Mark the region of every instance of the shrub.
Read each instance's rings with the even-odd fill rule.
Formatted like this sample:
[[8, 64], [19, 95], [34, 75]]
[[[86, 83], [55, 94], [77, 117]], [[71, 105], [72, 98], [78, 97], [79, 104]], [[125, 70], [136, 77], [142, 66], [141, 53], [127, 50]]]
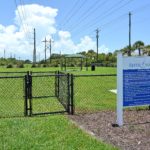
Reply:
[[43, 67], [47, 67], [47, 64], [43, 64]]
[[8, 68], [13, 68], [13, 65], [11, 64], [9, 64], [5, 67]]
[[36, 64], [32, 64], [31, 68], [36, 68]]
[[17, 64], [17, 68], [24, 68], [24, 64]]

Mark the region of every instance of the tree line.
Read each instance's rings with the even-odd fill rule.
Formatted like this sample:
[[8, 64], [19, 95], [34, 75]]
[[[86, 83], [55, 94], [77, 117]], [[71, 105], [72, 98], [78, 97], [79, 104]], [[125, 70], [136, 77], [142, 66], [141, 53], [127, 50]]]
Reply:
[[[124, 48], [117, 50], [113, 51], [115, 52], [103, 53], [99, 53], [98, 56], [98, 61], [97, 58], [97, 53], [93, 50], [91, 49], [87, 51], [84, 51], [77, 53], [85, 57], [82, 60], [78, 58], [67, 58], [66, 61], [67, 66], [72, 67], [76, 67], [81, 66], [81, 62], [83, 66], [91, 66], [91, 64], [95, 64], [99, 66], [114, 67], [116, 67], [117, 58], [117, 54], [118, 52], [122, 52], [125, 55], [127, 55], [129, 50], [129, 46], [125, 46]], [[65, 64], [65, 55], [57, 54], [52, 54], [50, 58], [49, 58], [45, 61], [44, 59], [34, 64], [29, 60], [18, 60], [14, 58], [10, 58], [4, 59], [6, 58], [0, 58], [0, 66], [6, 66], [11, 68], [13, 66], [20, 67], [20, 68], [25, 66], [22, 65], [26, 64], [32, 64], [33, 67], [48, 67], [46, 66], [53, 67], [63, 67]], [[133, 55], [135, 51], [135, 50], [139, 52], [138, 53], [137, 55], [146, 55], [150, 56], [150, 45], [145, 45], [143, 41], [136, 41], [131, 47], [131, 54]]]

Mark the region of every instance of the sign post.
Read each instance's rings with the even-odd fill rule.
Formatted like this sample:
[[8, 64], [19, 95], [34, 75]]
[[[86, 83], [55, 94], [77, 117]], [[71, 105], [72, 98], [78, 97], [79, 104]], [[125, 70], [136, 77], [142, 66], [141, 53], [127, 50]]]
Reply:
[[117, 124], [120, 126], [124, 125], [123, 124], [123, 107], [128, 107], [139, 106], [150, 105], [150, 57], [146, 56], [138, 56], [130, 57], [126, 56], [124, 57], [120, 52], [117, 56]]

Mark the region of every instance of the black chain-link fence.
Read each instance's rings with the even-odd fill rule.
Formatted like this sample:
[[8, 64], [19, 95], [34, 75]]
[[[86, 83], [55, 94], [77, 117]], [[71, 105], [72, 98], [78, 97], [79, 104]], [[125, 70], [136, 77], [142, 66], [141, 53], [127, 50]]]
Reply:
[[6, 77], [19, 76], [25, 76], [27, 73], [27, 71], [24, 71], [20, 72], [0, 72], [0, 77], [5, 77], [8, 76]]
[[1, 76], [0, 77], [0, 117], [23, 116], [23, 115], [28, 116], [41, 114], [56, 113], [66, 112], [71, 113], [71, 98], [74, 96], [71, 96], [71, 85], [70, 80], [71, 82], [70, 75], [68, 74], [63, 74], [56, 72], [31, 72], [33, 73], [26, 72], [26, 75], [19, 76], [15, 76], [15, 71], [11, 77], [11, 73], [8, 73], [9, 75]]
[[15, 71], [13, 74], [12, 72], [13, 76], [7, 75], [4, 77], [0, 76], [0, 108], [1, 106], [0, 113], [0, 117], [7, 116], [16, 116], [16, 115], [20, 116], [24, 114], [28, 115], [41, 114], [45, 114], [53, 112], [67, 112], [73, 115], [75, 105], [75, 112], [77, 113], [94, 112], [102, 110], [111, 110], [116, 108], [116, 74], [98, 75], [72, 75], [61, 72], [49, 72], [31, 72], [33, 73], [26, 72], [26, 76], [24, 76], [25, 72], [17, 73], [15, 74], [21, 74], [21, 76], [14, 76]]
[[[55, 94], [55, 88], [57, 88], [55, 84], [56, 83], [55, 80], [57, 75], [55, 74], [47, 75], [32, 75], [32, 110], [33, 114], [48, 113], [57, 112], [61, 112], [65, 111], [65, 110], [58, 100], [58, 98]], [[65, 91], [64, 92], [65, 94]]]
[[74, 75], [74, 94], [75, 112], [78, 113], [84, 113], [88, 112], [88, 113], [92, 112], [96, 112], [102, 110], [111, 110], [116, 108], [116, 75], [114, 74], [107, 74], [105, 75]]
[[56, 97], [57, 95], [58, 99], [60, 102], [64, 107], [67, 111], [68, 112], [71, 114], [73, 114], [74, 109], [73, 102], [73, 76], [69, 74], [66, 74], [62, 72], [58, 72], [58, 75], [56, 77], [56, 88], [57, 86], [55, 93], [56, 91]]
[[22, 76], [13, 76], [11, 77], [0, 77], [0, 118], [3, 117], [19, 116], [23, 116], [24, 114], [24, 77]]

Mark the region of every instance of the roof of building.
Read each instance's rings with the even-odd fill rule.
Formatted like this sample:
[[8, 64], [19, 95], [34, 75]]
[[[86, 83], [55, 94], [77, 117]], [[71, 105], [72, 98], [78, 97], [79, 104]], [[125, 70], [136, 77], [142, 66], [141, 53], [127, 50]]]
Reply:
[[69, 54], [65, 55], [65, 58], [87, 58], [83, 55], [79, 54]]

